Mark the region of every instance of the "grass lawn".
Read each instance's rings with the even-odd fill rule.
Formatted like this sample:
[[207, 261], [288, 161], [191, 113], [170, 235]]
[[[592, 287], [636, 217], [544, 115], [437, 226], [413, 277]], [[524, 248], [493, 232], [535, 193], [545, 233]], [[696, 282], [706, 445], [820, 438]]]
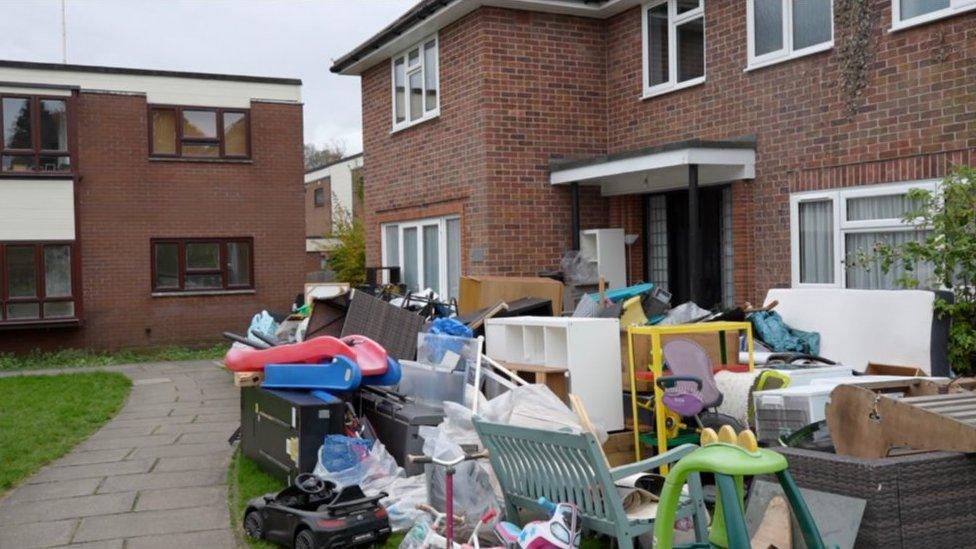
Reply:
[[228, 348], [227, 344], [220, 343], [210, 347], [197, 349], [178, 346], [161, 347], [152, 349], [119, 351], [111, 353], [90, 351], [79, 349], [68, 349], [52, 352], [33, 351], [27, 354], [17, 355], [10, 353], [0, 353], [0, 371], [101, 366], [146, 362], [219, 359], [223, 358]]
[[48, 376], [24, 376], [0, 378], [0, 494], [4, 493], [44, 465], [62, 456], [94, 432], [118, 412], [131, 388], [131, 382], [127, 377], [116, 373], [94, 372]]

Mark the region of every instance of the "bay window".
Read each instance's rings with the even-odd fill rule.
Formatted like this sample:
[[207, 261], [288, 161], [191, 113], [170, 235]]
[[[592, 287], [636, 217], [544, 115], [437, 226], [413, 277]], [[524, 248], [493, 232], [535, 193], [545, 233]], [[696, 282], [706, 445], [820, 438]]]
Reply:
[[892, 0], [892, 30], [906, 28], [976, 9], [976, 0]]
[[830, 49], [833, 45], [833, 21], [832, 0], [747, 0], [748, 68], [754, 68]]
[[197, 107], [150, 106], [150, 155], [156, 157], [215, 158], [236, 159], [249, 158], [250, 152], [248, 111], [243, 110], [195, 108]]
[[0, 96], [0, 166], [0, 172], [69, 172], [71, 167], [68, 140], [68, 125], [67, 100], [62, 97], [15, 96]]
[[[904, 266], [896, 262], [886, 274], [879, 261], [873, 258], [875, 245], [881, 241], [895, 247], [911, 240], [923, 241], [927, 232], [905, 222], [902, 217], [916, 207], [906, 194], [913, 188], [935, 189], [935, 182], [926, 181], [893, 185], [878, 185], [839, 190], [796, 193], [790, 196], [791, 219], [792, 283], [793, 287], [832, 287], [870, 289], [893, 289], [898, 287], [897, 281], [906, 274]], [[918, 263], [911, 274], [925, 285], [932, 277], [931, 266]], [[859, 256], [868, 258], [867, 262], [853, 260]]]
[[705, 78], [704, 0], [658, 0], [644, 4], [642, 21], [644, 78], [643, 93], [644, 98], [703, 83]]
[[392, 58], [393, 130], [398, 130], [437, 116], [439, 112], [439, 56], [437, 36], [432, 36]]
[[224, 291], [253, 289], [253, 241], [249, 238], [226, 239], [222, 238], [196, 238], [192, 239], [153, 239], [151, 243], [152, 249], [152, 292], [175, 292]]
[[401, 270], [401, 280], [407, 287], [408, 291], [415, 292], [431, 289], [443, 298], [458, 298], [461, 264], [461, 241], [460, 220], [457, 216], [384, 224], [381, 231], [383, 266], [399, 266]]
[[7, 323], [28, 323], [42, 321], [76, 319], [76, 291], [73, 274], [73, 244], [69, 242], [0, 242], [0, 325]]

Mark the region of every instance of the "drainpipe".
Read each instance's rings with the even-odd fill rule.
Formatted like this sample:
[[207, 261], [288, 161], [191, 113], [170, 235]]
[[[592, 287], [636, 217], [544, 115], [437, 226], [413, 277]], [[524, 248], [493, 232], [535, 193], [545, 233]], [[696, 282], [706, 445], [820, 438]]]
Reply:
[[570, 184], [571, 196], [571, 220], [572, 242], [572, 248], [575, 252], [580, 250], [580, 211], [579, 188], [578, 182], [573, 182]]
[[688, 246], [689, 260], [688, 277], [689, 299], [697, 304], [700, 297], [701, 253], [701, 238], [699, 224], [699, 194], [698, 184], [699, 172], [697, 164], [689, 164], [688, 169]]

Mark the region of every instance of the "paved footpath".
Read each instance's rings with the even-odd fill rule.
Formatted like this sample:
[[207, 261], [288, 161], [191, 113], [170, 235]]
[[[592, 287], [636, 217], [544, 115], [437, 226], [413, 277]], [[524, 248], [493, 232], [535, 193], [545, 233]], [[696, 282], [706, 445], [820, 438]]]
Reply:
[[132, 392], [120, 413], [90, 438], [61, 459], [42, 469], [0, 501], [0, 548], [64, 547], [93, 549], [200, 548], [234, 548], [238, 545], [229, 525], [226, 477], [232, 450], [226, 441], [239, 425], [239, 391], [234, 388], [228, 373], [211, 361], [186, 361], [99, 368], [123, 373], [133, 380]]

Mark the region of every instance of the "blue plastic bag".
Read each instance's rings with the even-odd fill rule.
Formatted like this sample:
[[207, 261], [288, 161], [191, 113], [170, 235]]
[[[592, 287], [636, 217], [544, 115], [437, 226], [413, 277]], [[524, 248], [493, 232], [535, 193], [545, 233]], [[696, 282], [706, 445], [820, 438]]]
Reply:
[[790, 328], [783, 320], [781, 316], [774, 311], [761, 311], [750, 314], [749, 319], [752, 324], [757, 338], [764, 342], [775, 352], [795, 352], [813, 355], [819, 355], [820, 335], [815, 332], [806, 332]]
[[368, 456], [374, 440], [354, 438], [341, 435], [327, 435], [321, 448], [319, 457], [321, 465], [329, 472], [343, 471], [357, 465]]

